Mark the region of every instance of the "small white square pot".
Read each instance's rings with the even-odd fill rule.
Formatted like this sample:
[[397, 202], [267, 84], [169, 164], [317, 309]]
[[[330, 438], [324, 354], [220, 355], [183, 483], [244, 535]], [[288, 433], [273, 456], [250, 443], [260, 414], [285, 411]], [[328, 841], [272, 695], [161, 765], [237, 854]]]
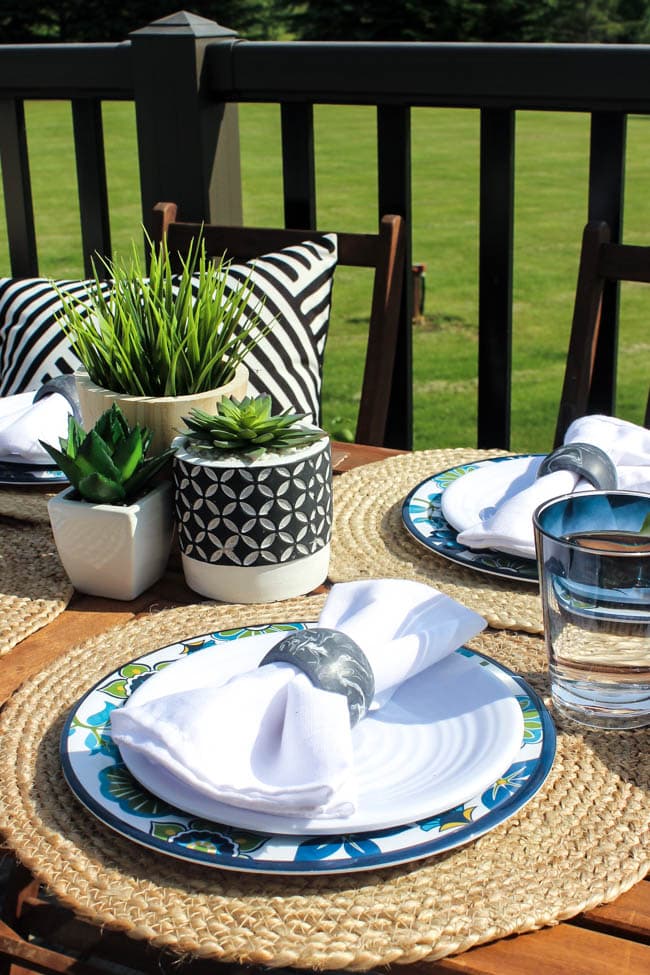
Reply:
[[60, 559], [75, 589], [88, 594], [130, 601], [163, 576], [169, 556], [173, 532], [172, 497], [170, 482], [158, 485], [133, 504], [124, 506], [91, 503], [75, 498], [74, 488], [68, 488], [48, 501], [48, 512]]
[[265, 602], [290, 598], [310, 592], [326, 579], [329, 564], [332, 515], [332, 480], [330, 443], [327, 436], [306, 447], [249, 461], [226, 456], [211, 459], [195, 453], [182, 435], [173, 442], [175, 453], [173, 463], [176, 513], [184, 574], [189, 588], [211, 598], [231, 602]]

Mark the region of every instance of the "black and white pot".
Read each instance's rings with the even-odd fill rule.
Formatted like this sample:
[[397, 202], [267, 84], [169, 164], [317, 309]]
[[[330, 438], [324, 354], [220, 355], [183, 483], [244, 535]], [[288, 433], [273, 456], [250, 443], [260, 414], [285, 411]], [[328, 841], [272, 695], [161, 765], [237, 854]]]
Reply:
[[213, 457], [194, 452], [186, 436], [174, 439], [175, 453], [173, 463], [175, 505], [183, 568], [187, 584], [195, 591], [211, 598], [232, 602], [264, 602], [289, 598], [308, 593], [325, 580], [329, 566], [332, 517], [331, 452], [329, 439], [324, 437], [309, 446], [277, 454], [268, 454], [254, 461], [227, 454]]

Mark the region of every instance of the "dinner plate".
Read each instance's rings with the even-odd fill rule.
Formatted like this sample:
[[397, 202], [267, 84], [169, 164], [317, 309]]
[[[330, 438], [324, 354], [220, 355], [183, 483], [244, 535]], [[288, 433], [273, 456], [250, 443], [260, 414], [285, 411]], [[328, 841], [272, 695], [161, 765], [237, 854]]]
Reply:
[[[122, 758], [134, 777], [151, 792], [190, 813], [214, 821], [253, 830], [308, 835], [385, 829], [443, 811], [484, 790], [508, 767], [520, 748], [524, 722], [517, 702], [498, 679], [466, 657], [453, 654], [403, 683], [382, 708], [371, 712], [351, 732], [357, 790], [356, 812], [344, 817], [301, 818], [245, 809], [207, 797], [126, 744], [119, 745]], [[170, 667], [137, 689], [132, 704], [143, 705], [155, 699], [204, 685], [206, 670], [218, 685], [243, 672], [254, 670], [282, 634], [270, 633], [238, 645], [216, 646]]]
[[[302, 629], [303, 623], [281, 623], [209, 634], [176, 643], [143, 656], [107, 675], [73, 707], [62, 734], [61, 753], [64, 775], [77, 798], [106, 825], [146, 847], [183, 859], [218, 867], [253, 872], [314, 874], [368, 869], [422, 858], [465, 843], [507, 819], [538, 791], [551, 766], [555, 749], [554, 725], [538, 698], [523, 680], [491, 660], [463, 647], [429, 670], [447, 669], [440, 677], [448, 689], [454, 681], [465, 687], [490, 687], [490, 700], [514, 703], [518, 710], [519, 741], [516, 754], [493, 780], [462, 801], [436, 812], [436, 785], [432, 780], [422, 787], [429, 791], [429, 812], [386, 828], [360, 831], [348, 825], [337, 833], [311, 835], [282, 833], [272, 828], [278, 817], [266, 816], [267, 828], [255, 831], [240, 822], [244, 811], [236, 809], [230, 825], [183, 810], [148, 791], [131, 775], [110, 736], [110, 712], [126, 702], [133, 690], [174, 663], [196, 652], [222, 652], [223, 657], [253, 653], [254, 642], [244, 638]], [[400, 734], [415, 732], [417, 740], [424, 741], [420, 709], [430, 705], [421, 674], [398, 690], [383, 720], [399, 718]], [[418, 764], [396, 762], [384, 751], [376, 760], [375, 787], [379, 795], [385, 791], [401, 802], [399, 792], [412, 790], [410, 778]], [[463, 745], [454, 743], [456, 763], [471, 761], [480, 721]], [[443, 766], [447, 741], [453, 742], [453, 736], [441, 739]], [[380, 711], [357, 726], [380, 721]], [[426, 780], [429, 771], [421, 766], [418, 776]], [[455, 700], [459, 719], [462, 705], [458, 694]], [[448, 707], [447, 717], [451, 722], [453, 707]], [[499, 712], [511, 715], [511, 708]], [[483, 728], [492, 727], [490, 718]]]
[[458, 531], [446, 520], [441, 507], [442, 494], [449, 485], [469, 472], [495, 464], [530, 458], [537, 455], [518, 455], [510, 457], [497, 457], [478, 462], [459, 465], [428, 477], [416, 486], [405, 499], [402, 509], [402, 521], [409, 534], [418, 542], [431, 551], [455, 563], [492, 575], [529, 583], [538, 583], [537, 561], [489, 549], [471, 550], [457, 541]]
[[68, 483], [66, 475], [55, 466], [26, 464], [0, 461], [0, 485], [23, 486], [29, 486], [37, 484], [57, 484], [64, 485]]

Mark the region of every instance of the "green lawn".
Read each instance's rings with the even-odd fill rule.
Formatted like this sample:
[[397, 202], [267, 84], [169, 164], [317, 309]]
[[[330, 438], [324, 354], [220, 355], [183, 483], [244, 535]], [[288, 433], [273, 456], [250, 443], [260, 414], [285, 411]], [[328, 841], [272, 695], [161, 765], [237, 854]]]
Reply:
[[[479, 114], [474, 111], [415, 109], [412, 118], [414, 261], [426, 263], [426, 321], [414, 329], [415, 446], [423, 447], [475, 444], [476, 410]], [[585, 219], [589, 132], [587, 116], [565, 113], [519, 113], [517, 118], [515, 252], [514, 268], [513, 449], [547, 450], [550, 446], [562, 375], [575, 283], [580, 234]], [[70, 112], [66, 104], [29, 104], [27, 118], [41, 273], [50, 276], [77, 276], [82, 268], [78, 214], [74, 206], [75, 184]], [[373, 230], [376, 225], [375, 126], [372, 108], [322, 106], [315, 108], [319, 226], [330, 229]], [[371, 285], [369, 272], [338, 269], [324, 383], [324, 423], [331, 430], [354, 428]], [[246, 105], [240, 109], [246, 223], [277, 224], [282, 222], [279, 110], [276, 106]], [[107, 103], [104, 108], [113, 248], [124, 253], [140, 225], [134, 110], [126, 103]], [[647, 394], [650, 333], [643, 287], [623, 287], [618, 414], [640, 423]], [[625, 239], [650, 243], [650, 211], [646, 162], [650, 149], [650, 119], [634, 118], [629, 122]], [[9, 274], [5, 235], [0, 242], [0, 273]]]

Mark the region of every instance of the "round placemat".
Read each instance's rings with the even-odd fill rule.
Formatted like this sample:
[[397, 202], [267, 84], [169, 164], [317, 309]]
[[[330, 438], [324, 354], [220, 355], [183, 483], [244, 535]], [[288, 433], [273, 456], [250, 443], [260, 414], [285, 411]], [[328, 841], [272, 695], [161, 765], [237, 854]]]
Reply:
[[[324, 596], [256, 606], [197, 605], [164, 611], [113, 629], [62, 656], [15, 694], [0, 717], [0, 829], [21, 860], [69, 907], [92, 922], [186, 955], [257, 965], [366, 970], [381, 965], [431, 960], [516, 932], [535, 930], [613, 899], [644, 877], [649, 867], [648, 731], [591, 734], [570, 723], [560, 723], [556, 761], [541, 791], [515, 816], [468, 846], [426, 860], [377, 871], [327, 876], [259, 876], [201, 867], [148, 851], [111, 832], [81, 807], [64, 784], [59, 762], [59, 736], [68, 710], [89, 687], [120, 664], [167, 643], [222, 628], [318, 617]], [[529, 635], [487, 631], [471, 645], [519, 671], [546, 698], [543, 641]]]
[[416, 579], [428, 583], [482, 615], [491, 627], [522, 630], [533, 633], [544, 632], [538, 586], [500, 578], [469, 569], [449, 561], [419, 544], [407, 532], [402, 521], [402, 505], [410, 491], [429, 476], [461, 464], [507, 454], [501, 450], [485, 451], [463, 448], [425, 451], [400, 455], [355, 469], [334, 478], [334, 516], [329, 577], [333, 582], [351, 581], [364, 578], [393, 577]]
[[4, 487], [0, 487], [0, 515], [23, 521], [49, 524], [49, 517], [47, 507], [48, 500], [55, 495], [56, 491], [44, 491], [43, 489], [26, 487], [19, 490]]
[[74, 590], [60, 562], [49, 524], [29, 523], [0, 519], [0, 656], [6, 653], [27, 636], [44, 626], [63, 612], [70, 600]]

